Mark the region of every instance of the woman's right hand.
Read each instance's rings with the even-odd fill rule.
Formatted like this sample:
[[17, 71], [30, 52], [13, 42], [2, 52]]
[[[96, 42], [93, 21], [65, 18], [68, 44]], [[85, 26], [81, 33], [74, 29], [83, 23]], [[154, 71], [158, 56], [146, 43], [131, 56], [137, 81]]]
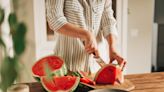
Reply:
[[62, 33], [61, 34], [76, 38], [79, 38], [83, 40], [84, 42], [86, 52], [89, 52], [87, 53], [92, 54], [93, 53], [95, 57], [98, 57], [99, 56], [97, 48], [97, 44], [96, 39], [92, 33], [91, 32], [79, 27], [74, 25], [75, 24], [68, 23], [64, 25], [56, 32]]
[[87, 31], [84, 41], [85, 49], [88, 54], [94, 54], [94, 57], [97, 58], [99, 57], [99, 54], [97, 46], [97, 42], [95, 37], [91, 32]]

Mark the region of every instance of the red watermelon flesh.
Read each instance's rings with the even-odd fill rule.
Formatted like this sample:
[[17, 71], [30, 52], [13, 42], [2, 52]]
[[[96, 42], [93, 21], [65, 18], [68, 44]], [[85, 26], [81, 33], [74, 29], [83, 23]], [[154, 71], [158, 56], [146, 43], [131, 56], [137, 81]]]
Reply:
[[34, 76], [40, 77], [41, 76], [45, 76], [46, 72], [45, 74], [46, 63], [52, 72], [60, 69], [64, 69], [61, 67], [66, 67], [64, 65], [64, 61], [58, 57], [56, 56], [47, 56], [49, 57], [45, 57], [41, 59], [37, 62], [36, 62], [32, 68], [32, 73], [33, 71]]
[[117, 68], [113, 65], [107, 65], [103, 67], [97, 72], [97, 73], [95, 77], [95, 80], [96, 84], [114, 84], [117, 78], [118, 73], [117, 72]]
[[59, 89], [57, 87], [53, 80], [45, 77], [41, 77], [41, 82], [43, 86], [46, 90], [52, 92], [50, 91], [57, 90]]
[[56, 85], [57, 85], [60, 90], [73, 90], [78, 86], [80, 79], [79, 77], [65, 76], [61, 78], [59, 77], [54, 77], [54, 81]]
[[41, 82], [43, 86], [47, 91], [52, 92], [68, 92], [72, 91], [76, 89], [79, 83], [80, 79], [79, 77], [74, 77], [76, 76], [72, 77], [74, 76], [63, 76], [61, 77], [53, 77], [53, 79], [49, 81], [48, 82], [49, 79], [45, 77], [43, 77], [41, 78]]

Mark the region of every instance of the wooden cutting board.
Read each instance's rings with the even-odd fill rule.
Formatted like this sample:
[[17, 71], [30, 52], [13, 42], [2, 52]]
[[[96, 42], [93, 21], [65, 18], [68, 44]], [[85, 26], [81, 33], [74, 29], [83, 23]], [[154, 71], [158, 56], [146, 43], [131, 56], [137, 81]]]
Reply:
[[107, 89], [105, 88], [119, 89], [127, 91], [130, 91], [134, 89], [135, 87], [132, 82], [127, 79], [125, 79], [124, 83], [121, 84], [117, 83], [114, 85], [100, 85], [96, 84], [95, 86], [86, 84], [83, 84], [89, 86], [95, 89], [105, 89], [103, 88]]
[[135, 87], [132, 82], [127, 79], [125, 79], [124, 83], [120, 84], [118, 83], [114, 85], [95, 85], [96, 90], [97, 89], [108, 88], [120, 89], [124, 90], [129, 91], [133, 90]]

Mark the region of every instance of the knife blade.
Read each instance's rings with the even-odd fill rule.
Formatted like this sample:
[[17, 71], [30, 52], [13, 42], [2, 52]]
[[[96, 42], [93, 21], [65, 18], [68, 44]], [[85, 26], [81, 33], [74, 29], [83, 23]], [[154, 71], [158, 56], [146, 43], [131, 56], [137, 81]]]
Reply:
[[101, 57], [97, 57], [99, 58], [95, 58], [96, 62], [102, 67], [106, 65], [106, 64]]
[[[99, 56], [98, 57], [94, 57], [97, 63], [102, 67], [106, 65], [105, 61]], [[93, 53], [93, 56], [95, 56], [95, 53]]]

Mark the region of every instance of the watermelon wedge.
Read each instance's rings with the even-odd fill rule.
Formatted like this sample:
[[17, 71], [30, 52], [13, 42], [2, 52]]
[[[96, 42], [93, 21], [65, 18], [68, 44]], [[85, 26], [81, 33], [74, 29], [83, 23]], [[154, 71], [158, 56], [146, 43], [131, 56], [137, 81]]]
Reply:
[[49, 92], [70, 92], [74, 91], [77, 87], [79, 83], [80, 79], [79, 77], [71, 76], [67, 76], [57, 77], [55, 76], [51, 79], [47, 78], [49, 77], [44, 76], [42, 77], [41, 78], [41, 82], [44, 88]]
[[47, 65], [49, 69], [51, 74], [54, 75], [59, 76], [63, 76], [67, 74], [67, 69], [65, 65], [63, 60], [60, 58], [56, 56], [49, 56], [45, 57], [39, 60], [33, 65], [32, 70], [33, 76], [37, 78], [42, 77], [40, 76], [45, 76], [46, 74], [46, 67], [47, 69], [46, 65]]
[[80, 77], [80, 82], [85, 84], [94, 85], [96, 84], [95, 81], [94, 81], [89, 77], [89, 73], [82, 71], [76, 71], [78, 72], [74, 72], [70, 73], [70, 75]]
[[96, 84], [113, 84], [117, 81], [118, 77], [121, 78], [122, 78], [120, 75], [121, 71], [122, 70], [115, 65], [109, 64], [105, 66], [104, 66], [96, 73], [95, 77], [94, 81], [95, 79]]
[[82, 71], [78, 71], [78, 73], [82, 76], [80, 77], [85, 77], [89, 76], [89, 73], [87, 72]]

